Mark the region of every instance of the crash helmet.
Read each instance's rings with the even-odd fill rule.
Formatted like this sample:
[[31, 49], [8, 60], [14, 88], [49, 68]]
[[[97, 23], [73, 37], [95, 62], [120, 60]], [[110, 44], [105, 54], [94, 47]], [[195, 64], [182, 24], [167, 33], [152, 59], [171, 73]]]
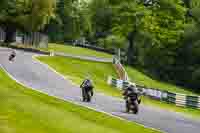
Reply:
[[133, 91], [135, 93], [139, 92], [137, 90], [136, 84], [134, 83], [130, 83], [128, 88], [132, 90], [130, 91]]

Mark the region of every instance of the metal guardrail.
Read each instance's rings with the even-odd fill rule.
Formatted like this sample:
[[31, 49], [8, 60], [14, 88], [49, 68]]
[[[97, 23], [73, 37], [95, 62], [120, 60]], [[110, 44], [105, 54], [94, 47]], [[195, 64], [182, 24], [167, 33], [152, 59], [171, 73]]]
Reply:
[[[150, 98], [165, 102], [173, 104], [177, 105], [175, 106], [188, 107], [193, 108], [200, 109], [200, 96], [194, 96], [182, 94], [169, 92], [170, 91], [164, 91], [157, 89], [152, 88], [148, 88], [143, 86], [136, 85], [139, 91], [140, 91], [145, 95], [150, 97]], [[133, 83], [126, 81], [118, 79], [112, 78], [114, 77], [109, 76], [107, 82], [108, 84], [120, 89], [121, 90], [125, 88], [130, 84], [134, 84]]]

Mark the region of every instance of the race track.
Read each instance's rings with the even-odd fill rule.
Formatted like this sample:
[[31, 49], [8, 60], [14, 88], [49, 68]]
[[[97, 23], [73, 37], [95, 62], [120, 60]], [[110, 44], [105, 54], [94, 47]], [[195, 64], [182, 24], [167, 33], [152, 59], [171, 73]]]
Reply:
[[200, 121], [187, 118], [177, 113], [167, 111], [150, 107], [141, 106], [139, 115], [128, 114], [124, 113], [124, 101], [120, 99], [105, 95], [101, 94], [95, 94], [94, 98], [92, 103], [81, 103], [81, 97], [80, 88], [72, 84], [72, 83], [50, 69], [45, 65], [38, 62], [31, 57], [36, 54], [22, 51], [17, 51], [17, 56], [15, 62], [12, 63], [8, 61], [8, 57], [10, 52], [10, 49], [0, 48], [0, 64], [14, 79], [23, 84], [36, 90], [55, 97], [69, 101], [81, 104], [81, 105], [97, 109], [122, 118], [142, 124], [146, 126], [158, 129], [164, 132], [171, 133], [200, 133]]

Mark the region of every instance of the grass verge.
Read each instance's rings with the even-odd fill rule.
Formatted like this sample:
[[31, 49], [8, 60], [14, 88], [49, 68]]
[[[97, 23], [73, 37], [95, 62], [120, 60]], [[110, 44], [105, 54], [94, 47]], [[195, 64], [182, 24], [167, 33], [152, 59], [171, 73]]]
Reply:
[[125, 67], [126, 70], [128, 74], [131, 81], [137, 83], [135, 84], [143, 85], [148, 87], [155, 88], [162, 90], [164, 90], [176, 93], [180, 93], [192, 95], [198, 95], [194, 93], [188, 89], [181, 87], [175, 86], [175, 85], [164, 82], [162, 82], [158, 80], [156, 80], [148, 76], [136, 69], [132, 67]]
[[120, 120], [101, 113], [96, 112], [89, 109], [78, 106], [40, 93], [24, 87], [18, 84], [12, 80], [0, 69], [0, 98], [1, 96], [0, 105], [0, 132], [3, 133], [65, 133], [100, 133], [104, 132], [115, 133], [130, 133], [134, 132], [149, 133], [156, 133], [157, 131], [145, 128], [136, 124], [125, 121]]
[[49, 44], [49, 46], [48, 50], [51, 51], [60, 52], [76, 55], [85, 56], [89, 56], [103, 58], [112, 58], [112, 55], [111, 54], [103, 53], [105, 52], [100, 52], [92, 50], [85, 48], [76, 47], [68, 45], [54, 44]]

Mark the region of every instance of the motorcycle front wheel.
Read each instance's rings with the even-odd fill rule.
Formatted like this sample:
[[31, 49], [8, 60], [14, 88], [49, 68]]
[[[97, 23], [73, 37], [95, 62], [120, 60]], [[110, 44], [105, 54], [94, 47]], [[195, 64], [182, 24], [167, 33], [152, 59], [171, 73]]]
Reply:
[[133, 107], [134, 105], [133, 112], [134, 114], [138, 114], [139, 110], [139, 105], [137, 101], [134, 101], [133, 105], [134, 103]]

